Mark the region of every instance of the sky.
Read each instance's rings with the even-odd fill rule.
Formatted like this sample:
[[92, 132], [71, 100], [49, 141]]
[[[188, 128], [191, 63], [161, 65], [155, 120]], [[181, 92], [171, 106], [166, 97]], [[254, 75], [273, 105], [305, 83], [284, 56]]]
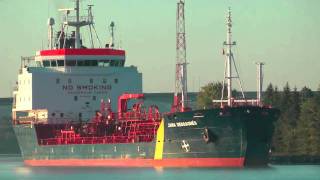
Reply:
[[[226, 39], [226, 15], [228, 7], [232, 8], [233, 23], [233, 39], [238, 43], [234, 49], [235, 59], [245, 91], [256, 91], [256, 69], [255, 62], [260, 61], [264, 62], [264, 89], [270, 82], [281, 89], [288, 81], [291, 87], [301, 89], [304, 85], [315, 91], [319, 86], [320, 82], [320, 17], [318, 9], [320, 5], [320, 0], [261, 0], [257, 1], [249, 0], [185, 0], [187, 47], [188, 75], [188, 91], [198, 91], [200, 87], [210, 82], [223, 80], [224, 58], [221, 52], [222, 44]], [[109, 39], [108, 24], [114, 20], [116, 24], [116, 40], [126, 51], [127, 57], [126, 66], [132, 65], [137, 66], [139, 71], [143, 74], [143, 92], [172, 92], [174, 88], [175, 64], [176, 0], [82, 0], [82, 8], [89, 4], [94, 4], [93, 11], [95, 18], [95, 26], [101, 41], [105, 44]], [[59, 16], [58, 8], [73, 7], [73, 1], [69, 0], [0, 0], [0, 16], [1, 20], [0, 31], [0, 97], [10, 97], [16, 81], [19, 68], [21, 56], [33, 56], [36, 51], [46, 47], [47, 39], [47, 18], [54, 17], [59, 22]], [[54, 30], [59, 30], [57, 23]], [[239, 86], [234, 86], [237, 90]]]

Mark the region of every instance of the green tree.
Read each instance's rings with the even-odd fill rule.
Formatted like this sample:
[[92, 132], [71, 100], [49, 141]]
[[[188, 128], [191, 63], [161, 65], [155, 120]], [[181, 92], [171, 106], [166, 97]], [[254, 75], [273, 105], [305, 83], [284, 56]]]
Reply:
[[300, 93], [301, 100], [302, 102], [307, 100], [308, 99], [313, 97], [314, 95], [314, 94], [311, 89], [306, 87], [305, 85], [301, 90]]
[[266, 105], [273, 105], [274, 103], [273, 104], [274, 94], [274, 89], [272, 84], [270, 83], [267, 88], [263, 95], [263, 103]]
[[280, 104], [278, 106], [281, 111], [281, 114], [278, 120], [275, 124], [275, 130], [273, 138], [273, 146], [278, 153], [286, 153], [286, 154], [295, 152], [297, 148], [296, 149], [295, 139], [297, 135], [296, 130], [296, 125], [299, 117], [300, 109], [300, 98], [296, 88], [295, 87], [293, 92], [292, 93], [288, 82], [284, 87], [282, 92], [279, 97], [274, 97], [274, 101], [279, 101], [277, 102], [273, 102], [276, 104]]
[[320, 103], [315, 99], [317, 98], [313, 98], [306, 100], [301, 106], [301, 112], [300, 117], [298, 123], [297, 130], [299, 134], [299, 136], [297, 139], [296, 143], [299, 145], [298, 152], [301, 155], [320, 155], [320, 130], [319, 132], [320, 126]]
[[[197, 104], [198, 108], [209, 108], [213, 107], [212, 99], [221, 99], [222, 93], [221, 95], [223, 85], [222, 84], [221, 82], [213, 82], [201, 87], [201, 89], [197, 96]], [[224, 97], [228, 96], [227, 95], [227, 89], [225, 85], [224, 92]]]
[[297, 92], [297, 88], [293, 88], [295, 89], [291, 92], [290, 99], [290, 105], [285, 113], [286, 119], [288, 120], [287, 122], [288, 124], [286, 125], [288, 129], [288, 131], [286, 135], [285, 136], [285, 140], [286, 140], [288, 144], [287, 148], [287, 152], [290, 154], [296, 154], [298, 150], [298, 143], [297, 145], [296, 140], [299, 136], [299, 134], [297, 132], [297, 124], [300, 114], [300, 96], [298, 90]]
[[279, 108], [280, 110], [281, 99], [281, 95], [279, 91], [277, 86], [275, 86], [274, 91], [274, 93], [272, 101], [272, 106], [276, 108]]
[[282, 112], [288, 111], [286, 110], [290, 107], [291, 103], [290, 100], [291, 96], [290, 98], [291, 94], [291, 90], [289, 85], [288, 82], [287, 82], [283, 89], [283, 91], [281, 95], [280, 102], [280, 108]]

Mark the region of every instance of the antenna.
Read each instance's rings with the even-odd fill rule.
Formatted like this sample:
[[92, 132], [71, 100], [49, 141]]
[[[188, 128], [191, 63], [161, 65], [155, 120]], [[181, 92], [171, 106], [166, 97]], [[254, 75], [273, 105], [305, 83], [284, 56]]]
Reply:
[[49, 49], [53, 49], [53, 27], [55, 23], [55, 22], [54, 18], [49, 18], [48, 21], [48, 47]]
[[115, 42], [114, 37], [114, 33], [115, 23], [112, 21], [109, 27], [110, 29], [111, 37], [109, 45], [109, 48], [113, 48], [114, 46], [114, 40]]
[[183, 112], [189, 110], [190, 110], [188, 103], [187, 90], [187, 68], [186, 53], [185, 22], [185, 12], [184, 7], [185, 3], [184, 0], [179, 0], [177, 4], [176, 30], [176, 65], [175, 86], [174, 101], [171, 110], [173, 112]]

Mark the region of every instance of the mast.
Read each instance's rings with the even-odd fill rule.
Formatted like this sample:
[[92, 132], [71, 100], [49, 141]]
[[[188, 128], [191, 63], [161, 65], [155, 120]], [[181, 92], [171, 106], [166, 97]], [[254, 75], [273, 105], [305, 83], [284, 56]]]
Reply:
[[[66, 11], [66, 17], [64, 22], [64, 26], [70, 26], [75, 27], [75, 48], [77, 49], [81, 48], [80, 27], [87, 26], [87, 25], [92, 26], [93, 26], [93, 19], [91, 10], [91, 6], [89, 6], [89, 10], [88, 15], [87, 17], [80, 17], [80, 0], [75, 0], [75, 8], [71, 9], [60, 9], [60, 11]], [[69, 17], [68, 14], [69, 14], [71, 10], [75, 10], [76, 16], [74, 17]]]
[[261, 98], [262, 96], [263, 77], [263, 73], [262, 70], [264, 63], [262, 62], [258, 62], [256, 63], [257, 67], [257, 87], [258, 85], [257, 90], [257, 102], [258, 100], [257, 104], [261, 106], [262, 104]]
[[115, 23], [112, 21], [110, 25], [110, 29], [111, 37], [109, 45], [109, 48], [113, 48], [114, 46], [114, 42], [115, 40], [114, 35], [114, 31]]
[[[228, 106], [232, 107], [234, 101], [235, 102], [239, 100], [234, 100], [234, 98], [232, 95], [232, 83], [233, 83], [232, 79], [234, 78], [238, 79], [238, 83], [240, 87], [242, 95], [242, 98], [245, 99], [245, 96], [243, 91], [242, 84], [240, 80], [240, 77], [237, 69], [232, 50], [232, 47], [236, 45], [236, 41], [232, 41], [232, 22], [231, 9], [229, 6], [227, 17], [227, 24], [226, 22], [227, 28], [227, 41], [226, 41], [222, 44], [225, 45], [227, 49], [226, 53], [225, 54], [226, 56], [225, 69], [226, 67], [224, 80], [226, 79], [227, 79], [227, 102]], [[233, 65], [234, 67], [235, 72], [236, 70], [236, 76], [233, 76], [232, 67]], [[220, 102], [222, 103], [223, 101], [223, 96], [222, 96]], [[222, 94], [223, 95], [224, 87], [222, 90]], [[224, 82], [223, 80], [223, 88], [224, 86]]]
[[[227, 47], [226, 48], [226, 52], [223, 48], [223, 54], [226, 57], [225, 62], [224, 76], [222, 90], [221, 95], [222, 93], [221, 99], [219, 100], [214, 100], [211, 102], [216, 103], [220, 103], [220, 107], [224, 107], [224, 103], [227, 103], [228, 106], [231, 107], [235, 105], [247, 104], [250, 103], [253, 105], [261, 105], [261, 101], [262, 81], [262, 67], [263, 63], [259, 63], [258, 72], [258, 86], [257, 99], [246, 99], [241, 82], [239, 73], [237, 68], [232, 50], [233, 46], [235, 46], [236, 42], [232, 40], [232, 23], [231, 8], [229, 7], [227, 15], [227, 23], [226, 21], [227, 29], [227, 40], [222, 44]], [[241, 91], [242, 99], [235, 99], [232, 94], [233, 81], [232, 80], [236, 78]], [[224, 98], [225, 80], [227, 80], [227, 99], [225, 100]], [[233, 70], [235, 71], [235, 75], [233, 75]]]
[[76, 21], [75, 28], [76, 26], [75, 39], [75, 47], [76, 49], [80, 48], [81, 44], [80, 43], [80, 27], [79, 23], [80, 19], [79, 13], [80, 13], [79, 7], [80, 8], [79, 4], [80, 4], [79, 0], [77, 0], [75, 1], [76, 5], [75, 9], [76, 13]]
[[184, 7], [185, 3], [184, 0], [179, 0], [177, 4], [176, 35], [176, 66], [175, 85], [175, 89], [174, 100], [172, 108], [172, 112], [173, 111], [183, 112], [189, 109], [187, 93], [187, 70], [186, 51], [185, 18]]
[[49, 49], [53, 49], [54, 45], [52, 44], [54, 43], [53, 38], [53, 34], [54, 30], [53, 32], [53, 27], [55, 23], [55, 20], [53, 18], [49, 18], [48, 21], [48, 47]]
[[227, 61], [227, 72], [226, 77], [227, 81], [228, 105], [228, 106], [232, 106], [232, 63], [232, 46], [236, 44], [235, 42], [232, 42], [232, 22], [231, 15], [231, 11], [230, 7], [228, 11], [227, 22], [227, 40], [225, 43], [225, 44], [227, 47], [227, 55], [226, 53]]

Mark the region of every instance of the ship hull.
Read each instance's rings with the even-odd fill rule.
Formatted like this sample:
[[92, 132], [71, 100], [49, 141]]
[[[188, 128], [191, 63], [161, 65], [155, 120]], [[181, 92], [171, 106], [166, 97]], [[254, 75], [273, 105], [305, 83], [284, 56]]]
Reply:
[[67, 159], [45, 160], [24, 160], [25, 164], [29, 166], [49, 166], [64, 167], [68, 166], [75, 167], [242, 167], [244, 162], [244, 158], [172, 158], [170, 159], [157, 160], [151, 159]]
[[157, 132], [157, 137], [151, 142], [123, 143], [95, 144], [71, 144], [49, 145], [39, 145], [37, 138], [35, 125], [30, 124], [22, 125], [14, 125], [14, 128], [25, 164], [31, 166], [95, 166], [118, 167], [151, 167], [155, 166], [168, 167], [227, 167], [260, 166], [267, 165], [271, 138], [273, 130], [273, 122], [277, 117], [278, 111], [273, 109], [254, 107], [243, 107], [239, 108], [199, 110], [165, 115]]

